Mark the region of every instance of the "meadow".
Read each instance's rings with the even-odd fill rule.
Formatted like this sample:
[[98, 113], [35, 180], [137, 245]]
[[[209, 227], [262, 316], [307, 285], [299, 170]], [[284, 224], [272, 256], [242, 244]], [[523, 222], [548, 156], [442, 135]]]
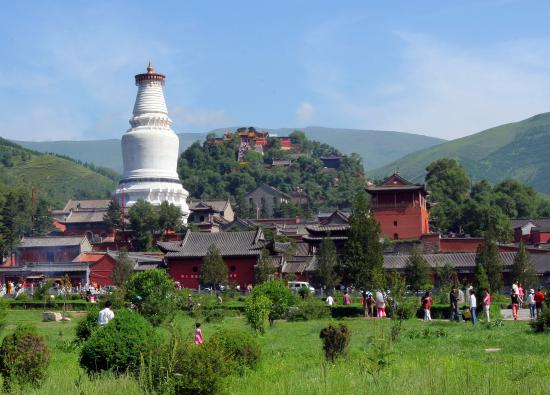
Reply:
[[[391, 341], [392, 320], [365, 320], [361, 318], [349, 318], [336, 321], [348, 325], [353, 333], [348, 355], [334, 364], [325, 363], [319, 332], [330, 320], [295, 322], [279, 321], [258, 338], [262, 349], [262, 359], [256, 370], [247, 370], [241, 375], [230, 376], [223, 384], [228, 394], [337, 394], [352, 393], [389, 394], [550, 394], [550, 361], [548, 357], [550, 339], [546, 334], [532, 334], [527, 322], [505, 321], [502, 326], [471, 325], [465, 322], [434, 321], [430, 323], [414, 320], [404, 321], [398, 340]], [[91, 379], [78, 365], [78, 349], [73, 343], [78, 316], [70, 322], [41, 322], [41, 310], [11, 310], [8, 317], [8, 326], [3, 333], [9, 333], [17, 324], [32, 323], [46, 339], [52, 355], [47, 379], [40, 389], [24, 392], [30, 394], [141, 394], [138, 380], [128, 376], [116, 377], [108, 373]], [[242, 317], [230, 317], [219, 323], [203, 323], [203, 332], [206, 338], [222, 327], [247, 327]], [[181, 314], [177, 319], [184, 330], [188, 330], [191, 342], [195, 320]]]

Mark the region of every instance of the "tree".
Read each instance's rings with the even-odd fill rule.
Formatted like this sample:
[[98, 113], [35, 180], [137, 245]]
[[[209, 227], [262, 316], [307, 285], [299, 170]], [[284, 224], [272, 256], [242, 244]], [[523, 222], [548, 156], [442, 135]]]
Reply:
[[275, 271], [269, 251], [264, 247], [261, 252], [260, 258], [257, 264], [256, 272], [257, 282], [262, 283], [274, 278], [272, 277]]
[[52, 216], [50, 211], [45, 200], [40, 199], [37, 205], [34, 213], [33, 222], [33, 236], [43, 236], [52, 230]]
[[375, 218], [369, 214], [367, 197], [365, 192], [361, 191], [356, 197], [352, 210], [352, 214], [350, 218], [350, 235], [346, 244], [344, 256], [343, 275], [346, 280], [353, 283], [357, 286], [365, 288], [377, 288], [383, 286], [384, 280], [382, 246], [380, 242], [380, 227]]
[[412, 251], [405, 268], [405, 275], [408, 285], [410, 285], [412, 289], [418, 292], [420, 290], [430, 288], [432, 287], [431, 277], [432, 269], [426, 260], [416, 247]]
[[153, 236], [158, 228], [158, 214], [152, 204], [146, 201], [138, 200], [128, 211], [128, 215], [131, 228], [135, 233], [133, 241], [133, 249], [139, 251], [145, 251], [151, 248], [152, 244]]
[[126, 248], [122, 248], [118, 251], [118, 255], [114, 267], [112, 275], [113, 284], [119, 288], [124, 287], [126, 283], [133, 273], [134, 269], [133, 263], [129, 257]]
[[[484, 239], [478, 248], [476, 259], [476, 267], [482, 267], [485, 272], [489, 282], [489, 288], [491, 293], [499, 291], [503, 284], [502, 276], [503, 264], [498, 253], [498, 248], [492, 231], [490, 228], [485, 234]], [[476, 273], [479, 270], [482, 276], [481, 269], [477, 269], [476, 269]]]
[[255, 298], [262, 295], [267, 297], [271, 302], [271, 306], [268, 318], [271, 326], [275, 320], [285, 318], [289, 308], [290, 307], [295, 304], [295, 296], [283, 281], [276, 279], [262, 283], [253, 288], [252, 297]]
[[120, 204], [117, 199], [110, 200], [110, 202], [106, 213], [103, 218], [104, 222], [108, 225], [110, 229], [115, 230], [121, 228], [122, 213]]
[[483, 291], [486, 289], [490, 289], [490, 285], [488, 276], [486, 271], [482, 263], [476, 259], [476, 266], [474, 276], [474, 286], [477, 291], [478, 295], [483, 295]]
[[227, 266], [224, 261], [219, 250], [215, 245], [211, 245], [208, 249], [207, 254], [204, 259], [200, 271], [200, 276], [201, 284], [206, 285], [218, 286], [227, 282], [228, 271], [227, 270]]
[[320, 281], [327, 293], [332, 295], [332, 291], [339, 282], [339, 277], [337, 271], [338, 258], [337, 257], [335, 244], [329, 237], [325, 237], [321, 242], [318, 260], [318, 268]]
[[158, 209], [158, 228], [162, 230], [165, 236], [169, 230], [176, 231], [180, 230], [183, 224], [182, 222], [183, 216], [181, 209], [173, 204], [163, 200]]
[[517, 280], [526, 288], [535, 288], [538, 284], [538, 279], [536, 271], [530, 259], [529, 253], [527, 252], [526, 247], [523, 241], [519, 244], [519, 249], [515, 256], [513, 264], [511, 268], [511, 274], [513, 281]]

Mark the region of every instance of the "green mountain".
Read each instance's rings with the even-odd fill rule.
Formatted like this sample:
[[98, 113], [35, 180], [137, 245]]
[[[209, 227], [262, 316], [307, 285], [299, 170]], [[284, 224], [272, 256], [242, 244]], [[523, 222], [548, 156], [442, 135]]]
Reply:
[[392, 173], [393, 169], [398, 169], [403, 176], [413, 181], [423, 181], [426, 166], [433, 161], [442, 158], [455, 158], [463, 165], [474, 180], [486, 179], [495, 183], [507, 178], [514, 178], [535, 188], [542, 193], [550, 194], [550, 183], [546, 182], [550, 171], [550, 160], [548, 154], [550, 150], [550, 113], [543, 113], [521, 121], [502, 125], [468, 136], [441, 144], [412, 153], [398, 160], [372, 171], [368, 173], [369, 178], [380, 179]]
[[71, 159], [41, 153], [24, 148], [7, 140], [0, 138], [0, 186], [4, 184], [10, 187], [17, 187], [28, 190], [30, 195], [31, 188], [34, 187], [38, 198], [45, 199], [51, 206], [60, 207], [70, 198], [102, 198], [109, 197], [116, 185], [116, 174], [109, 170], [91, 168], [78, 163]]
[[[309, 127], [298, 129], [305, 132], [308, 138], [333, 146], [345, 154], [358, 153], [363, 159], [363, 163], [366, 168], [375, 168], [386, 164], [412, 152], [441, 143], [445, 140], [415, 134], [387, 131], [343, 129], [316, 127]], [[55, 141], [39, 142], [15, 141], [24, 147], [41, 152], [49, 152], [68, 156], [83, 162], [92, 163], [96, 165], [108, 167], [120, 173], [122, 172], [122, 160], [120, 146], [120, 140], [111, 139], [107, 140], [75, 141]], [[180, 152], [182, 152], [194, 142], [205, 139], [206, 133], [183, 133], [178, 135], [180, 139]], [[285, 136], [291, 133], [296, 128], [270, 129], [256, 128], [260, 130], [265, 130], [280, 136]], [[237, 127], [215, 129], [213, 132], [219, 135], [226, 131], [235, 131]]]

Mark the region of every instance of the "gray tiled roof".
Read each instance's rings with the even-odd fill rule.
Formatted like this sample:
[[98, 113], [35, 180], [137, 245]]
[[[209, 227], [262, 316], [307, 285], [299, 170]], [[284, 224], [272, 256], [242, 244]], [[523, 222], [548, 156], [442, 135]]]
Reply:
[[159, 242], [158, 245], [162, 250], [166, 251], [166, 258], [189, 257], [203, 257], [207, 255], [208, 250], [211, 245], [215, 245], [219, 250], [222, 256], [257, 256], [261, 254], [261, 250], [265, 244], [262, 231], [259, 229], [255, 231], [235, 232], [206, 233], [204, 232], [187, 232], [186, 236], [181, 242], [167, 243]]
[[77, 264], [73, 263], [46, 263], [42, 264], [38, 264], [10, 267], [0, 268], [0, 273], [47, 273], [56, 272], [60, 273], [69, 272], [74, 272], [87, 271], [90, 266], [86, 263]]
[[283, 265], [282, 270], [283, 273], [298, 273], [309, 272], [314, 271], [316, 267], [317, 259], [315, 256], [295, 256], [290, 260], [286, 261]]
[[350, 225], [344, 224], [340, 225], [310, 225], [306, 226], [306, 230], [313, 232], [327, 232], [342, 231], [346, 231], [350, 229]]
[[190, 200], [189, 203], [189, 209], [191, 210], [195, 210], [201, 208], [205, 208], [210, 207], [212, 210], [220, 212], [224, 211], [226, 207], [229, 203], [228, 200]]
[[96, 209], [98, 210], [74, 211], [71, 212], [63, 218], [59, 219], [61, 223], [90, 223], [92, 222], [97, 223], [104, 222], [104, 217], [106, 213], [106, 210]]
[[526, 225], [531, 222], [532, 224], [536, 226], [536, 228], [545, 229], [550, 229], [550, 218], [536, 218], [528, 219], [530, 218], [525, 218], [523, 219], [511, 219], [512, 229], [516, 229], [516, 228], [525, 226]]
[[81, 236], [69, 236], [49, 237], [24, 237], [21, 241], [17, 248], [25, 248], [48, 247], [57, 247], [78, 246], [85, 242], [85, 237]]
[[[447, 254], [424, 254], [423, 256], [431, 267], [440, 267], [449, 264], [456, 268], [473, 269], [475, 266], [476, 253], [451, 253]], [[387, 269], [402, 269], [406, 267], [410, 255], [384, 255], [384, 267]], [[538, 273], [544, 273], [550, 270], [550, 254], [531, 254], [530, 259]], [[505, 268], [512, 265], [517, 252], [498, 252]]]
[[109, 206], [111, 199], [104, 199], [82, 200], [74, 200], [70, 199], [67, 203], [63, 210], [64, 212], [77, 211], [81, 209], [102, 209], [106, 210]]

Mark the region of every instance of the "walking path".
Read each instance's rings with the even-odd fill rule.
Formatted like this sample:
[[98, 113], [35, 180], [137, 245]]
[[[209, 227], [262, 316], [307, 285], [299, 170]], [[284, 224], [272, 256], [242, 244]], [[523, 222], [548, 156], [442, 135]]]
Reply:
[[[530, 316], [529, 309], [527, 308], [523, 308], [518, 311], [518, 320], [523, 320], [527, 321], [530, 320]], [[501, 309], [502, 317], [503, 320], [513, 320], [512, 310], [510, 309]]]

